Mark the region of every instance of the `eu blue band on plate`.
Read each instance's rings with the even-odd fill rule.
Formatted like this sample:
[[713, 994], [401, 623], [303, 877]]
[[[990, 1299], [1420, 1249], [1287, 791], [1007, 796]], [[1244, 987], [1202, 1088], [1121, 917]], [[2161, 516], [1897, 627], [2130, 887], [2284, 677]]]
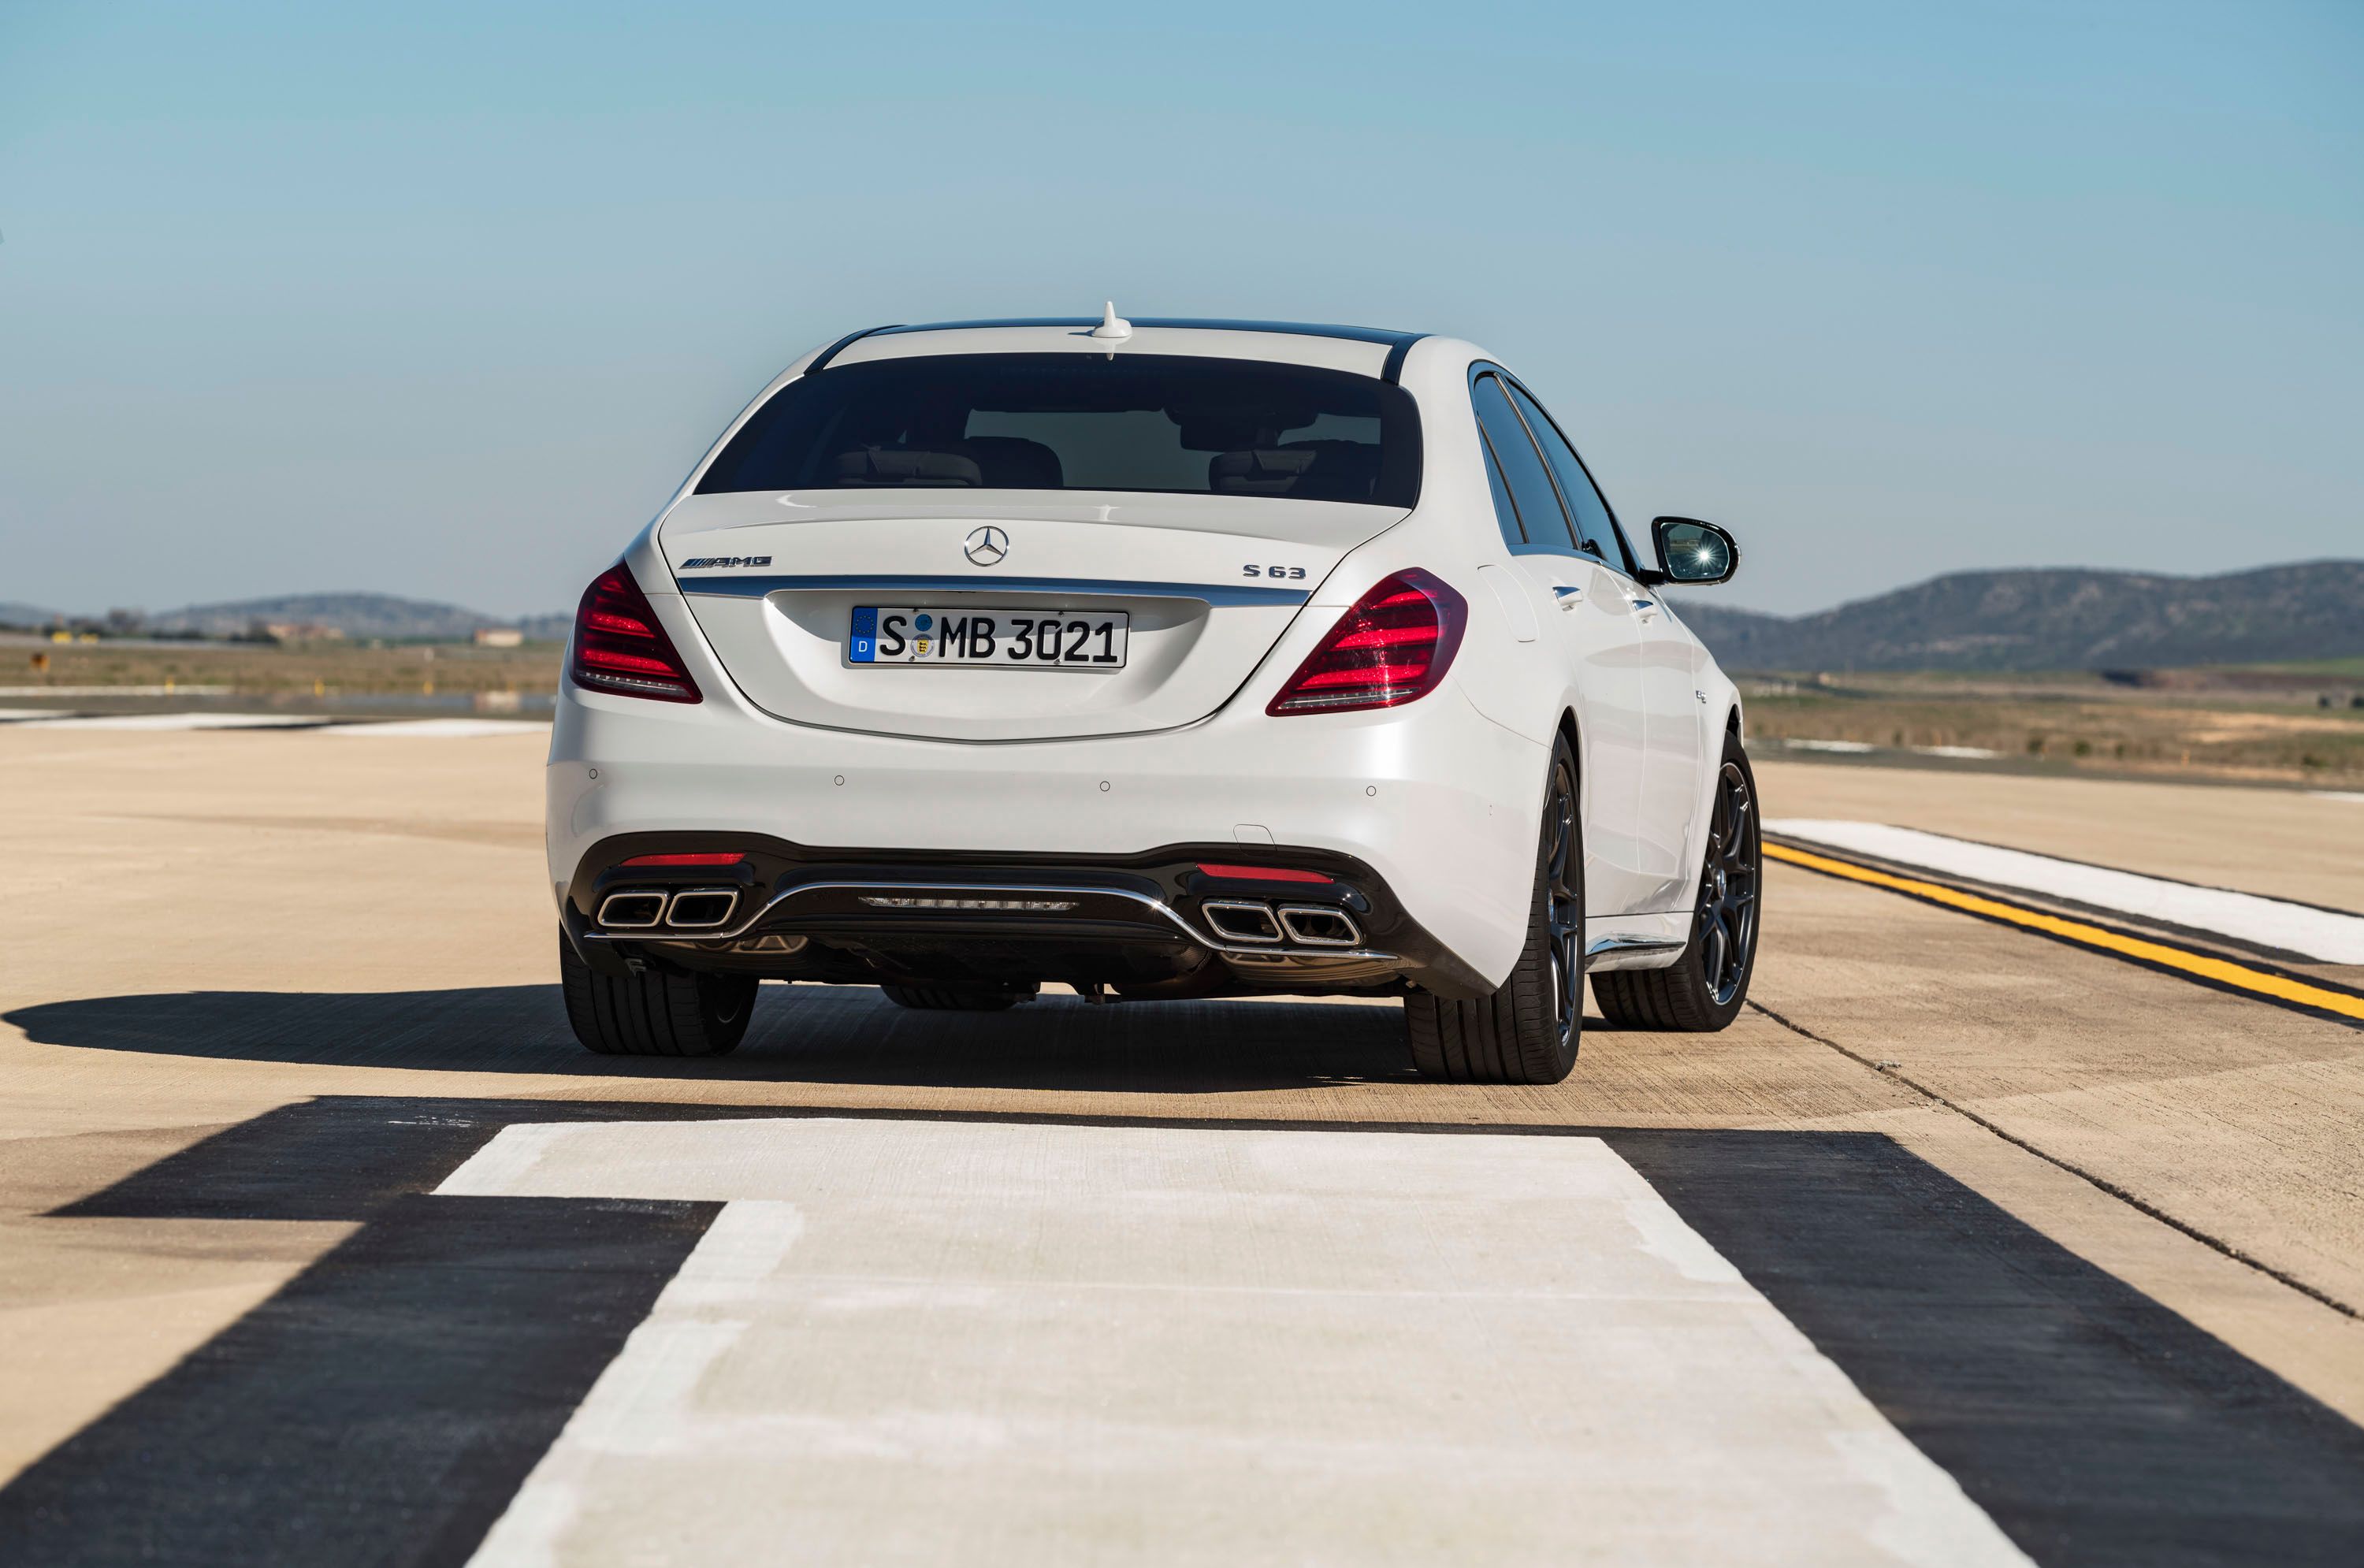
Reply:
[[871, 606], [859, 606], [853, 609], [850, 637], [850, 658], [852, 662], [875, 662], [875, 637], [877, 610]]

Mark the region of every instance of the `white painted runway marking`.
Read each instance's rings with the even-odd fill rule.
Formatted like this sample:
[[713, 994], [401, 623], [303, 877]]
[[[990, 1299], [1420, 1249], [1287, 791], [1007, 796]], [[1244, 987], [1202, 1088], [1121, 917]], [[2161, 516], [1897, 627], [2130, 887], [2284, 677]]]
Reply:
[[326, 732], [344, 736], [407, 737], [477, 737], [548, 731], [551, 727], [547, 721], [465, 717], [450, 717], [343, 723]]
[[21, 721], [10, 726], [17, 728], [162, 731], [277, 728], [296, 726], [318, 727], [329, 721], [318, 715], [243, 714], [210, 712], [54, 717]]
[[1606, 1144], [1582, 1138], [768, 1118], [521, 1126], [504, 1130], [439, 1188], [441, 1193], [724, 1200], [719, 1219], [545, 1455], [474, 1557], [483, 1565], [671, 1562], [1210, 1562], [2026, 1563], [1988, 1517]]
[[549, 731], [547, 721], [479, 718], [456, 717], [403, 720], [373, 720], [313, 714], [247, 714], [207, 712], [119, 715], [61, 715], [50, 710], [0, 711], [0, 719], [13, 728], [152, 731], [157, 732], [296, 728], [325, 734], [410, 738], [478, 737]]
[[2325, 962], [2364, 965], [2364, 917], [2323, 910], [2255, 895], [2202, 887], [1954, 839], [1920, 830], [1862, 821], [1781, 818], [1764, 822], [1767, 832], [1979, 882], [2053, 896], [2299, 954]]
[[0, 698], [40, 697], [50, 699], [82, 697], [147, 698], [174, 696], [185, 698], [228, 695], [233, 688], [227, 684], [175, 683], [170, 685], [77, 685], [46, 684], [0, 687]]

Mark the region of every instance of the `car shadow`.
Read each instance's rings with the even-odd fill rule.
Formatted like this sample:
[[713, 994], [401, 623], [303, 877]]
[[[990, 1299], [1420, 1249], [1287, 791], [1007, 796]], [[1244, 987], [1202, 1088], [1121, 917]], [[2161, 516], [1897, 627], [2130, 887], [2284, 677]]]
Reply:
[[929, 1086], [1206, 1093], [1411, 1079], [1399, 1011], [1395, 1006], [1251, 1000], [1142, 1002], [1091, 1006], [1061, 994], [994, 1014], [920, 1012], [898, 1007], [870, 987], [764, 986], [748, 1037], [731, 1057], [697, 1060], [593, 1056], [574, 1041], [555, 984], [351, 993], [184, 992], [94, 997], [32, 1005], [0, 1015], [39, 1045], [263, 1062], [453, 1072]]

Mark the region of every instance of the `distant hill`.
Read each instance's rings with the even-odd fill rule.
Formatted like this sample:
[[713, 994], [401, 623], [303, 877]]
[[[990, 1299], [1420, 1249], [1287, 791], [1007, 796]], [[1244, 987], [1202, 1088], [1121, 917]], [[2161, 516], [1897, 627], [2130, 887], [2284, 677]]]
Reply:
[[2074, 569], [1957, 573], [1811, 615], [1785, 617], [1718, 606], [1703, 595], [1680, 595], [1676, 607], [1726, 669], [1756, 671], [1940, 671], [1987, 672], [2164, 667], [2364, 656], [2364, 561], [2301, 563], [2200, 578]]
[[571, 625], [572, 616], [561, 615], [502, 618], [452, 605], [366, 593], [345, 593], [291, 595], [190, 606], [149, 617], [148, 628], [162, 632], [195, 632], [221, 637], [242, 632], [255, 622], [311, 624], [337, 628], [351, 639], [466, 639], [484, 627], [521, 626], [530, 639], [563, 639]]
[[48, 626], [59, 617], [56, 612], [32, 606], [12, 602], [0, 602], [0, 627], [36, 628]]

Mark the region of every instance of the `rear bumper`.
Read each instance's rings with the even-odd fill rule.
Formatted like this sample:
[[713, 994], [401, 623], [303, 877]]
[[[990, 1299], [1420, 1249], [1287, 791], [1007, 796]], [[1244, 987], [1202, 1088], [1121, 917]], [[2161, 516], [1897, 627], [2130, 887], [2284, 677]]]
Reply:
[[727, 688], [697, 706], [646, 703], [566, 689], [561, 693], [547, 776], [549, 861], [553, 889], [585, 951], [601, 946], [584, 899], [629, 843], [750, 850], [755, 882], [724, 929], [735, 932], [759, 903], [776, 921], [828, 913], [806, 894], [773, 908], [777, 896], [826, 866], [875, 880], [917, 873], [969, 885], [984, 876], [1037, 884], [1076, 875], [1130, 878], [1182, 919], [1144, 912], [1173, 936], [1220, 951], [1183, 868], [1222, 858], [1325, 868], [1416, 937], [1365, 931], [1363, 949], [1400, 958], [1454, 995], [1490, 988], [1508, 973], [1522, 939], [1545, 753], [1485, 717], [1450, 686], [1399, 710], [1277, 719], [1226, 711], [1182, 730], [1088, 740], [980, 745], [866, 735], [791, 725], [754, 711]]
[[[1049, 981], [1116, 987], [1129, 995], [1202, 995], [1264, 991], [1391, 992], [1408, 984], [1449, 995], [1481, 994], [1486, 984], [1408, 914], [1383, 880], [1360, 862], [1330, 851], [1264, 851], [1261, 865], [1286, 864], [1304, 878], [1282, 883], [1243, 875], [1237, 845], [1176, 845], [1124, 859], [816, 850], [759, 834], [629, 833], [593, 845], [565, 891], [562, 917], [578, 950], [596, 966], [613, 969], [637, 958], [687, 969], [836, 981], [1021, 988]], [[682, 852], [741, 854], [738, 864], [683, 866], [631, 862]]]

